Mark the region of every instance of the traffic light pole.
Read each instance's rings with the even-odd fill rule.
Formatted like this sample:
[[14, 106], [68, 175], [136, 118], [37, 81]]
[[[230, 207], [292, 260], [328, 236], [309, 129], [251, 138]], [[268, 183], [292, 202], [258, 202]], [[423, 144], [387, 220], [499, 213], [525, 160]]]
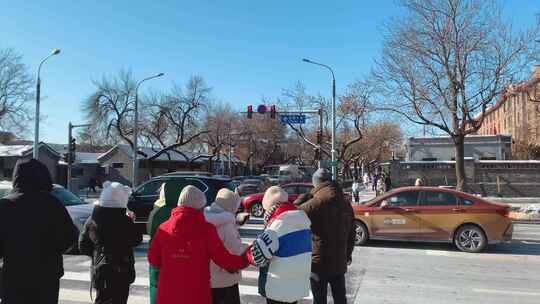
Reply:
[[320, 133], [320, 135], [317, 135], [317, 142], [318, 156], [317, 154], [318, 162], [318, 167], [321, 168], [322, 166], [322, 143], [323, 121], [323, 115], [324, 113], [323, 108], [316, 110], [294, 111], [281, 111], [277, 112], [278, 114], [283, 115], [305, 114], [319, 115], [319, 129], [317, 133], [321, 132]]
[[[318, 150], [317, 156], [318, 160], [318, 167], [321, 168], [322, 166], [322, 144], [323, 122], [324, 124], [323, 117], [324, 112], [323, 108], [316, 110], [292, 111], [276, 111], [274, 106], [273, 109], [272, 107], [273, 113], [280, 115], [297, 115], [310, 114], [319, 116], [319, 129], [317, 133], [317, 146], [316, 150]], [[254, 113], [250, 104], [247, 112], [238, 112], [241, 114], [247, 114], [247, 118], [251, 119]], [[332, 163], [333, 161], [332, 167], [334, 173], [335, 170], [334, 161], [335, 155], [334, 157], [335, 151], [335, 145], [332, 141]], [[332, 133], [334, 136], [334, 129]], [[334, 101], [335, 99], [335, 93], [334, 95]]]
[[68, 143], [67, 170], [67, 180], [66, 185], [68, 190], [71, 191], [71, 187], [72, 161], [71, 147], [72, 137], [72, 133], [73, 125], [69, 121], [68, 128]]
[[68, 190], [71, 191], [72, 166], [76, 159], [75, 148], [75, 139], [73, 138], [72, 131], [75, 128], [84, 127], [88, 127], [92, 125], [88, 124], [74, 125], [70, 122], [69, 121], [68, 128], [68, 146], [67, 167], [67, 180], [66, 185]]

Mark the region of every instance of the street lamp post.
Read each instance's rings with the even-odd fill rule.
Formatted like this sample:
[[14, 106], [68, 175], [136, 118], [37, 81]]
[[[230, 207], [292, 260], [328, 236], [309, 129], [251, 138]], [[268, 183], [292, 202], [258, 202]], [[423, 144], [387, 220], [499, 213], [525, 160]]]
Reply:
[[337, 174], [336, 151], [336, 85], [334, 71], [330, 66], [323, 64], [304, 58], [302, 61], [308, 63], [316, 65], [323, 67], [327, 69], [331, 72], [332, 78], [332, 119], [331, 145], [331, 151], [332, 173], [333, 180], [337, 180]]
[[41, 68], [45, 61], [51, 57], [60, 53], [60, 49], [53, 49], [51, 53], [40, 62], [37, 73], [36, 92], [36, 98], [35, 121], [34, 139], [33, 150], [33, 158], [39, 161], [39, 136], [40, 114], [40, 95], [41, 83], [40, 74]]
[[135, 95], [134, 116], [134, 120], [133, 143], [133, 165], [132, 172], [133, 170], [132, 179], [132, 188], [135, 188], [137, 186], [138, 168], [139, 170], [138, 159], [138, 127], [139, 123], [138, 102], [138, 90], [141, 84], [146, 81], [149, 80], [160, 77], [164, 75], [164, 73], [161, 73], [148, 77], [138, 82], [135, 89]]

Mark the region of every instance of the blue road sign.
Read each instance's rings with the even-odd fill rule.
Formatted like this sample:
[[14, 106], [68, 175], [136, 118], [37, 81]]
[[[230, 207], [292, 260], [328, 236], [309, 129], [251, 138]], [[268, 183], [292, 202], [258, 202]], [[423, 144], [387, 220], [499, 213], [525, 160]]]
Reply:
[[302, 114], [296, 114], [292, 115], [281, 115], [281, 122], [284, 124], [305, 124], [306, 120], [306, 116]]

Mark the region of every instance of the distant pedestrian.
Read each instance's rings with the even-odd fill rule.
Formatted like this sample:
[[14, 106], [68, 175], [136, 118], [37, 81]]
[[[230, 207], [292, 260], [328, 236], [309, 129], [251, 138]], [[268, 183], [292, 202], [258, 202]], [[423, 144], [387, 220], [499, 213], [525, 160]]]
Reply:
[[360, 184], [356, 178], [353, 182], [352, 186], [352, 190], [353, 198], [354, 203], [358, 203], [359, 202]]
[[[154, 207], [149, 216], [147, 227], [147, 232], [150, 237], [150, 241], [151, 243], [159, 226], [170, 218], [172, 212], [177, 206], [180, 193], [184, 187], [188, 185], [186, 182], [171, 180], [162, 184], [160, 191], [160, 195], [158, 199], [154, 204]], [[150, 300], [150, 304], [156, 304], [157, 289], [157, 285], [159, 274], [159, 269], [155, 268], [150, 265], [149, 271], [150, 285], [149, 283]]]
[[345, 275], [348, 266], [352, 261], [355, 238], [354, 218], [352, 206], [347, 201], [339, 184], [333, 180], [330, 172], [325, 169], [319, 169], [313, 176], [314, 189], [308, 194], [300, 196], [294, 203], [301, 209], [305, 211], [311, 220], [311, 227], [313, 235], [313, 254], [311, 272], [311, 288], [315, 304], [327, 303], [327, 288], [330, 283], [334, 304], [347, 304], [346, 296]]
[[415, 186], [418, 187], [424, 186], [425, 183], [424, 182], [422, 178], [420, 177], [418, 177], [415, 182]]
[[64, 275], [62, 254], [68, 249], [76, 244], [77, 230], [63, 204], [50, 193], [53, 187], [50, 173], [44, 164], [34, 159], [16, 161], [13, 177], [13, 190], [9, 195], [0, 200], [0, 258], [3, 258], [3, 277], [0, 288], [3, 292], [3, 303], [10, 304], [17, 303], [47, 304], [58, 303], [60, 278]]
[[108, 303], [121, 304], [127, 303], [130, 286], [135, 281], [135, 273], [133, 248], [142, 242], [142, 234], [133, 221], [127, 214], [126, 206], [132, 189], [117, 182], [105, 182], [99, 201], [91, 216], [87, 221], [79, 240], [79, 248], [80, 252], [92, 258], [92, 285], [96, 290], [95, 304], [104, 304]]
[[378, 173], [373, 176], [372, 190], [376, 192], [378, 191], [378, 189], [380, 176]]
[[278, 186], [272, 186], [265, 192], [262, 203], [265, 211], [265, 230], [253, 243], [247, 253], [250, 263], [260, 268], [258, 284], [260, 294], [267, 299], [267, 304], [294, 303], [309, 295], [309, 281], [311, 264], [311, 239], [310, 220], [302, 210], [298, 210], [293, 204], [288, 202], [288, 194]]
[[[205, 208], [204, 212], [206, 221], [212, 224], [216, 227], [219, 236], [228, 251], [233, 254], [240, 255], [244, 253], [248, 246], [242, 244], [236, 221], [236, 213], [241, 201], [240, 197], [235, 193], [225, 188], [218, 191], [216, 198], [212, 205]], [[212, 261], [210, 265], [211, 275], [212, 299], [212, 304], [240, 304], [239, 283], [241, 279], [240, 272], [231, 273], [225, 269], [219, 267]]]
[[148, 259], [151, 266], [159, 271], [159, 279], [157, 283], [157, 303], [161, 304], [184, 303], [210, 304], [212, 301], [210, 281], [210, 261], [214, 261], [218, 266], [233, 272], [248, 266], [247, 259], [243, 256], [231, 255], [224, 246], [214, 226], [206, 221], [202, 210], [206, 205], [206, 198], [203, 192], [193, 186], [189, 185], [182, 190], [178, 200], [178, 207], [173, 210], [170, 218], [159, 226], [150, 245], [148, 253]]
[[89, 185], [90, 191], [92, 191], [94, 194], [97, 193], [96, 187], [98, 186], [97, 179], [95, 177], [91, 177], [89, 181]]
[[385, 188], [385, 192], [389, 192], [392, 188], [392, 183], [390, 175], [390, 173], [386, 173], [385, 176], [384, 180]]
[[369, 186], [370, 178], [368, 173], [365, 173], [363, 176], [363, 183], [364, 185], [366, 190], [370, 189], [369, 188]]

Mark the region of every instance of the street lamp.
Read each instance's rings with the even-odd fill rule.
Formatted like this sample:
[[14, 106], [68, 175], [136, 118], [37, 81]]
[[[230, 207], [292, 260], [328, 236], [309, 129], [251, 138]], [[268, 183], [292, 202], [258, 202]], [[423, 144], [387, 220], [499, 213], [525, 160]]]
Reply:
[[40, 108], [40, 89], [41, 85], [40, 74], [41, 68], [45, 61], [51, 57], [60, 53], [60, 49], [53, 49], [51, 53], [40, 62], [37, 73], [36, 94], [36, 98], [35, 121], [35, 125], [34, 136], [35, 134], [33, 149], [33, 158], [39, 161], [39, 150], [38, 152], [39, 140]]
[[332, 175], [334, 180], [337, 180], [337, 174], [336, 151], [336, 94], [336, 89], [335, 76], [333, 71], [331, 67], [327, 65], [323, 64], [304, 58], [302, 61], [308, 63], [316, 65], [323, 67], [327, 69], [331, 72], [332, 78], [332, 121], [331, 144], [331, 157]]
[[134, 189], [137, 185], [138, 169], [138, 127], [139, 123], [138, 118], [138, 90], [141, 84], [146, 81], [152, 79], [160, 77], [164, 75], [164, 73], [160, 73], [143, 79], [137, 83], [135, 91], [134, 123], [133, 142], [133, 165], [132, 186]]

